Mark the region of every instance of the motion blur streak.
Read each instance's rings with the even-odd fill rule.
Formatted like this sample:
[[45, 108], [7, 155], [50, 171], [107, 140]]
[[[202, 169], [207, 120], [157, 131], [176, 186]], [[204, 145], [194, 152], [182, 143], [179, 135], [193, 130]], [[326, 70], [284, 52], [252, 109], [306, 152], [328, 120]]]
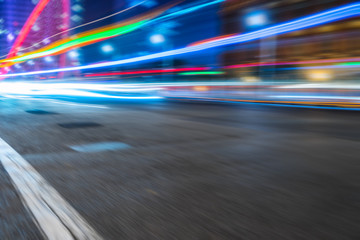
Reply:
[[360, 4], [358, 3], [334, 9], [295, 20], [280, 24], [260, 30], [223, 39], [195, 46], [187, 47], [143, 56], [120, 60], [74, 67], [63, 68], [39, 71], [9, 74], [3, 74], [2, 77], [8, 77], [32, 75], [36, 74], [60, 72], [79, 70], [97, 68], [121, 65], [155, 59], [195, 52], [206, 50], [212, 48], [238, 43], [242, 43], [275, 35], [287, 33], [292, 31], [314, 27], [319, 25], [336, 21], [360, 15]]
[[19, 48], [24, 41], [35, 22], [40, 15], [41, 13], [49, 2], [51, 0], [40, 0], [40, 1], [36, 6], [28, 19], [24, 25], [21, 31], [11, 49], [8, 56], [9, 57], [15, 56], [17, 53]]
[[225, 73], [221, 71], [197, 71], [195, 72], [189, 72], [179, 73], [179, 75], [220, 75]]
[[346, 63], [348, 62], [360, 60], [360, 58], [356, 57], [357, 58], [353, 58], [333, 59], [326, 59], [312, 60], [302, 61], [282, 62], [264, 62], [252, 63], [240, 64], [222, 67], [225, 69], [242, 68], [246, 67], [259, 66], [267, 66], [286, 65], [294, 65], [298, 64], [299, 65], [306, 64], [325, 63], [332, 63], [345, 62], [344, 65], [351, 65], [350, 63]]
[[221, 40], [229, 37], [237, 35], [238, 34], [226, 34], [228, 35], [219, 36], [212, 38], [204, 40], [199, 41], [194, 43], [189, 44], [189, 46], [196, 46], [198, 45], [207, 43], [212, 42], [217, 40]]
[[328, 65], [314, 66], [302, 67], [286, 68], [278, 69], [281, 70], [288, 70], [305, 69], [335, 69], [340, 68], [338, 69], [345, 68], [356, 68], [360, 67], [360, 64], [351, 64], [347, 65]]
[[[49, 2], [51, 0], [40, 0], [32, 12], [29, 18], [28, 18], [20, 32], [11, 48], [9, 54], [6, 56], [9, 58], [16, 56], [17, 52], [18, 52], [20, 47], [26, 38], [31, 29], [39, 16]], [[1, 74], [5, 74], [9, 71], [5, 68], [1, 70]]]
[[[146, 87], [133, 85], [115, 84], [108, 84], [100, 83], [96, 84], [86, 83], [53, 83], [9, 82], [2, 82], [0, 85], [0, 94], [6, 96], [20, 97], [43, 96], [47, 97], [54, 96], [71, 96], [82, 97], [99, 98], [118, 99], [141, 100], [161, 99], [163, 97], [156, 95], [151, 94], [161, 89], [158, 87]], [[125, 94], [127, 95], [120, 95]]]
[[[25, 61], [30, 59], [42, 57], [50, 55], [59, 54], [71, 50], [71, 49], [81, 47], [101, 41], [105, 40], [109, 38], [117, 36], [126, 32], [134, 30], [140, 27], [145, 25], [145, 23], [149, 24], [153, 24], [156, 22], [174, 17], [181, 16], [181, 15], [190, 13], [209, 6], [223, 2], [225, 0], [217, 0], [212, 2], [201, 4], [197, 6], [188, 8], [165, 15], [147, 22], [143, 21], [137, 26], [130, 30], [123, 32], [119, 31], [112, 35], [108, 35], [105, 37], [94, 39], [95, 33], [99, 33], [99, 31], [93, 30], [74, 36], [69, 37], [69, 40], [63, 39], [48, 46], [19, 56], [5, 59], [0, 61], [0, 62], [18, 62]], [[85, 38], [86, 37], [93, 36], [92, 39], [87, 42], [77, 43], [76, 42]], [[169, 8], [177, 4], [177, 3], [167, 6], [161, 10], [164, 11]], [[9, 63], [0, 65], [0, 67], [7, 67], [13, 65]], [[103, 27], [98, 30], [109, 30], [105, 27]], [[60, 33], [54, 35], [49, 37], [50, 38], [59, 35]], [[138, 16], [137, 20], [144, 19]], [[70, 46], [64, 46], [64, 45], [70, 43]], [[98, 21], [97, 20], [89, 23], [89, 24]], [[137, 6], [141, 3], [139, 3], [134, 6]], [[120, 12], [126, 11], [128, 9], [121, 11]], [[60, 47], [60, 50], [55, 49]], [[107, 34], [104, 32], [103, 36]], [[155, 10], [155, 14], [158, 14]], [[86, 25], [84, 24], [78, 27]], [[71, 44], [72, 41], [75, 44]], [[79, 28], [75, 27], [74, 29]], [[153, 17], [151, 16], [149, 19]], [[48, 51], [53, 50], [50, 52]], [[132, 22], [131, 21], [126, 22]]]
[[39, 50], [15, 57], [10, 59], [6, 59], [1, 61], [0, 62], [13, 62], [14, 63], [41, 57], [60, 54], [69, 50], [87, 45], [113, 37], [130, 32], [141, 27], [144, 23], [144, 21], [140, 21], [140, 22], [121, 27], [90, 35], [81, 37], [74, 39], [74, 36], [69, 38], [73, 40], [62, 40], [58, 43], [54, 43], [54, 45]]
[[[50, 40], [55, 37], [60, 35], [74, 30], [85, 26], [90, 25], [94, 23], [99, 22], [112, 17], [120, 14], [137, 7], [149, 0], [145, 0], [141, 2], [140, 2], [135, 5], [125, 9], [98, 19], [70, 28], [57, 33], [46, 38], [49, 40]], [[43, 42], [43, 40], [38, 42], [37, 42], [28, 47], [24, 48], [22, 48], [22, 51], [35, 47]], [[0, 58], [7, 57], [7, 55], [2, 55], [4, 56], [0, 56]]]
[[[0, 103], [0, 240], [88, 240], [93, 239], [130, 240], [360, 240], [360, 123], [360, 0], [49, 0], [14, 56], [6, 57], [31, 14], [45, 0], [0, 0], [0, 67], [7, 71], [0, 78]], [[75, 234], [78, 228], [90, 230], [82, 234]]]
[[[264, 101], [250, 100], [230, 99], [208, 98], [183, 98], [179, 97], [179, 98], [174, 97], [171, 99], [176, 100], [195, 101], [204, 101], [220, 103], [229, 103], [233, 104], [238, 102], [238, 103], [254, 105], [259, 105], [272, 106], [290, 108], [301, 108], [318, 109], [337, 110], [356, 111], [360, 111], [360, 104], [355, 105], [347, 104], [342, 104], [338, 103], [330, 104], [326, 102], [305, 102], [283, 101]], [[326, 105], [337, 105], [340, 107], [330, 106]]]
[[[241, 102], [280, 103], [302, 105], [321, 105], [342, 107], [346, 107], [350, 106], [354, 108], [360, 107], [360, 97], [356, 95], [360, 92], [360, 84], [340, 84], [336, 83], [322, 84], [307, 84], [291, 85], [264, 83], [256, 86], [256, 89], [264, 89], [261, 92], [252, 90], [254, 86], [250, 83], [246, 83], [233, 81], [211, 81], [203, 82], [176, 82], [148, 83], [145, 85], [140, 83], [134, 84], [118, 83], [114, 84], [102, 82], [96, 83], [60, 83], [2, 82], [0, 85], [0, 94], [5, 96], [20, 97], [30, 97], [39, 96], [47, 97], [72, 96], [93, 98], [97, 98], [145, 100], [160, 99], [164, 97], [194, 99], [208, 99], [222, 101], [226, 98], [226, 101]], [[214, 91], [213, 97], [200, 96], [192, 91], [189, 91], [193, 86], [195, 90], [204, 91]], [[314, 89], [327, 89], [327, 92], [323, 92], [322, 95], [314, 95], [310, 93]], [[230, 99], [228, 94], [235, 90], [242, 98], [237, 97]], [[345, 92], [340, 90], [353, 89], [357, 94], [350, 96]], [[225, 86], [230, 92], [219, 91], [216, 96], [217, 89], [222, 90]], [[297, 90], [294, 94], [289, 95], [291, 89]], [[287, 100], [273, 100], [277, 98], [289, 99]], [[281, 89], [287, 89], [287, 91], [282, 92]]]
[[344, 83], [338, 82], [323, 84], [295, 84], [264, 82], [250, 83], [232, 81], [214, 82], [187, 82], [163, 84], [157, 84], [164, 89], [162, 92], [163, 96], [175, 99], [206, 101], [211, 100], [213, 103], [217, 101], [254, 103], [267, 103], [300, 105], [308, 105], [325, 106], [345, 108], [360, 108], [360, 84], [350, 83]]
[[153, 20], [152, 22], [156, 22], [161, 20], [165, 20], [173, 17], [177, 17], [186, 14], [196, 11], [200, 10], [200, 9], [208, 7], [212, 5], [221, 3], [227, 1], [225, 0], [214, 0], [216, 1], [211, 1], [207, 3], [200, 4], [196, 3], [196, 6], [190, 7], [174, 12], [158, 18]]
[[[4, 63], [9, 62], [19, 62], [31, 59], [38, 58], [51, 55], [60, 54], [69, 50], [87, 45], [123, 34], [133, 31], [144, 25], [146, 21], [160, 14], [172, 6], [173, 5], [168, 5], [150, 13], [126, 21], [92, 30], [64, 39], [62, 39], [47, 46], [31, 52], [14, 57], [5, 59], [0, 61], [0, 62]], [[3, 67], [11, 65], [12, 64], [7, 64]]]
[[194, 67], [192, 68], [185, 68], [173, 69], [169, 69], [149, 70], [144, 70], [130, 71], [118, 72], [100, 73], [90, 74], [86, 74], [85, 77], [94, 77], [109, 76], [128, 75], [150, 74], [163, 73], [171, 73], [189, 71], [196, 71], [207, 70], [210, 68], [208, 67]]

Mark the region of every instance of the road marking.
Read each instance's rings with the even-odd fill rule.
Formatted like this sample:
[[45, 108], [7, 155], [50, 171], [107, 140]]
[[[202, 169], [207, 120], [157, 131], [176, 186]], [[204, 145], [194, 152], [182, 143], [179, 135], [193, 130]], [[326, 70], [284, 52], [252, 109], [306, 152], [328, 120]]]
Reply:
[[131, 147], [129, 145], [121, 142], [98, 142], [96, 143], [92, 143], [88, 144], [78, 145], [68, 146], [72, 149], [79, 152], [90, 152], [88, 153], [97, 152], [108, 151], [112, 151], [128, 149]]
[[0, 160], [11, 179], [20, 196], [23, 203], [30, 213], [46, 239], [53, 240], [97, 240], [102, 239], [95, 231], [77, 212], [74, 208], [70, 206], [53, 187], [49, 185], [43, 177], [19, 154], [10, 146], [6, 142], [0, 138]]

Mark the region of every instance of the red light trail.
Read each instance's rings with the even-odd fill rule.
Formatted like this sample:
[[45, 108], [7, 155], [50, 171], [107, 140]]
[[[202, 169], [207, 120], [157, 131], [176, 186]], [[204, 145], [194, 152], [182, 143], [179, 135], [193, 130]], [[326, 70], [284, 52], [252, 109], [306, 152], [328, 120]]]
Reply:
[[191, 68], [183, 68], [171, 69], [167, 69], [147, 70], [129, 71], [119, 72], [99, 73], [90, 74], [86, 74], [85, 77], [96, 77], [109, 76], [124, 75], [128, 75], [147, 74], [166, 73], [182, 72], [191, 71], [199, 71], [208, 70], [211, 68], [209, 67], [193, 67]]

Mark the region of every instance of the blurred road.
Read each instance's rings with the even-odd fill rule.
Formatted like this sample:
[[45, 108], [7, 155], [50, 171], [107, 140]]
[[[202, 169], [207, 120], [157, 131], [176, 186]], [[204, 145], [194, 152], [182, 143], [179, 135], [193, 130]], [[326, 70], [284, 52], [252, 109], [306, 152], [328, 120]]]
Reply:
[[[250, 105], [191, 104], [161, 101], [133, 103], [111, 102], [74, 102], [38, 100], [19, 100], [3, 98], [0, 102], [0, 137], [36, 169], [49, 185], [55, 189], [103, 239], [156, 239], [213, 240], [244, 239], [248, 240], [267, 239], [320, 239], [333, 240], [360, 239], [360, 162], [360, 112], [279, 108]], [[0, 165], [0, 239], [43, 239], [39, 229], [21, 201], [19, 192], [7, 170]], [[23, 168], [24, 176], [29, 169]]]

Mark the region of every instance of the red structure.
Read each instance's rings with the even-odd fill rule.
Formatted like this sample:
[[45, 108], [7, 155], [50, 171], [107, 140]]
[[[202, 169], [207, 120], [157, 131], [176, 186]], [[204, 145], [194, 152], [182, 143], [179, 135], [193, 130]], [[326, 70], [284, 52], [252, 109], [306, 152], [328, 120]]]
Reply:
[[[28, 51], [35, 50], [52, 42], [68, 36], [69, 32], [68, 30], [70, 26], [70, 0], [40, 0], [31, 13], [18, 34], [9, 52], [8, 57], [16, 56], [19, 53], [24, 53]], [[67, 59], [65, 54], [55, 57], [41, 59], [32, 61], [27, 64], [22, 63], [21, 66], [22, 70], [34, 70], [58, 67], [64, 67], [67, 63]], [[1, 73], [6, 73], [9, 69], [3, 68]]]

